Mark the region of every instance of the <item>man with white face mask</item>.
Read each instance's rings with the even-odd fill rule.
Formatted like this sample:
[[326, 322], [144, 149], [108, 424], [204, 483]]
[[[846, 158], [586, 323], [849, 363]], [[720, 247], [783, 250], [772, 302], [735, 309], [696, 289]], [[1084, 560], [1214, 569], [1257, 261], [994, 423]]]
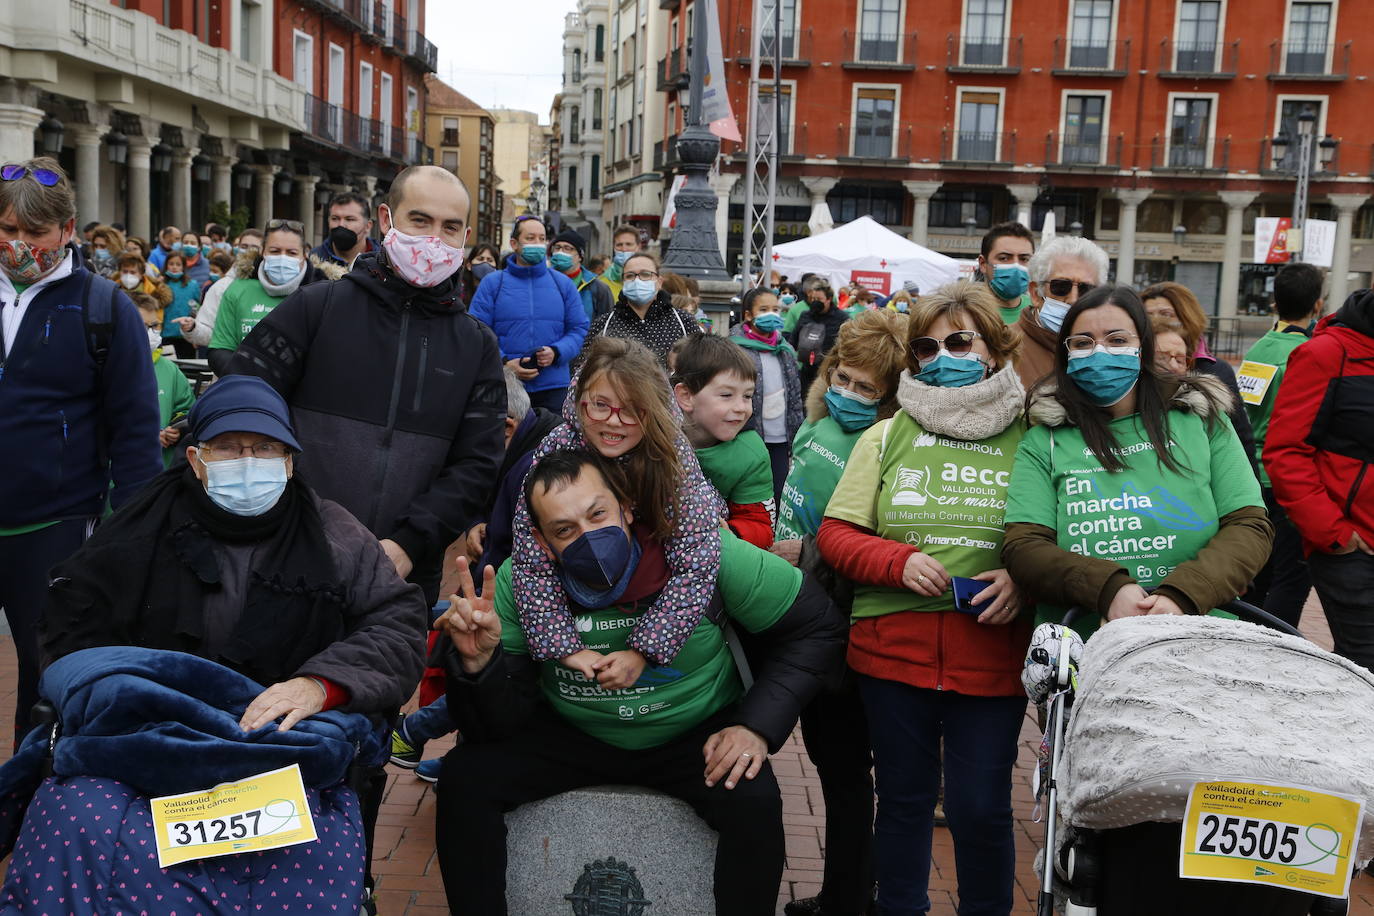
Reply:
[[378, 213], [383, 240], [379, 250], [358, 255], [349, 273], [338, 281], [302, 287], [262, 319], [239, 346], [227, 371], [265, 378], [289, 402], [304, 451], [300, 464], [315, 491], [347, 508], [378, 537], [402, 576], [422, 585], [431, 604], [437, 600], [441, 557], [446, 547], [483, 518], [501, 457], [506, 396], [500, 353], [493, 332], [469, 315], [461, 300], [458, 273], [468, 235], [469, 194], [458, 178], [443, 168], [416, 165], [398, 175]]
[[37, 700], [38, 660], [36, 626], [41, 614], [48, 570], [79, 547], [108, 502], [118, 508], [160, 471], [158, 404], [147, 332], [136, 308], [109, 280], [90, 273], [72, 242], [76, 213], [73, 188], [56, 160], [42, 158], [0, 166], [0, 601], [14, 637], [19, 666], [15, 733], [27, 732], [30, 710]]
[[1023, 343], [1016, 361], [1016, 370], [1027, 390], [1053, 370], [1055, 352], [1063, 319], [1072, 305], [1092, 288], [1106, 282], [1109, 266], [1107, 253], [1090, 240], [1071, 236], [1057, 236], [1034, 253], [1029, 262], [1031, 307], [1023, 309], [1014, 326], [1022, 335]]

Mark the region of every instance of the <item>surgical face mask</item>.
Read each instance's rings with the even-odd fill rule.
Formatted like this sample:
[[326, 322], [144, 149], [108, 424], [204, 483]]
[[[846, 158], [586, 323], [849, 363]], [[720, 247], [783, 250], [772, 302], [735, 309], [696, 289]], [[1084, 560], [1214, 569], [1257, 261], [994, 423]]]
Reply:
[[1141, 367], [1139, 351], [1111, 353], [1100, 344], [1094, 351], [1085, 356], [1068, 359], [1067, 374], [1092, 402], [1099, 407], [1109, 407], [1121, 401], [1137, 384]]
[[652, 301], [658, 293], [653, 280], [637, 279], [625, 282], [623, 286], [623, 292], [626, 299], [638, 305], [643, 305]]
[[574, 261], [573, 255], [565, 252], [555, 252], [549, 256], [549, 263], [555, 269], [561, 272], [567, 272], [573, 267]]
[[222, 279], [223, 274], [215, 271], [210, 271], [209, 276], [212, 283]]
[[287, 255], [266, 255], [263, 262], [263, 272], [268, 282], [277, 287], [286, 286], [297, 278], [303, 268], [302, 262], [297, 258]]
[[164, 275], [167, 279], [173, 280], [177, 280], [182, 279], [183, 273], [179, 271], [174, 272], [165, 272]]
[[935, 357], [923, 365], [915, 377], [919, 381], [932, 387], [951, 388], [963, 387], [983, 380], [987, 375], [987, 367], [981, 356], [971, 352], [962, 356], [955, 356], [943, 348]]
[[143, 279], [142, 276], [136, 273], [121, 273], [120, 281], [124, 288], [131, 290], [140, 285]]
[[271, 509], [281, 498], [287, 483], [286, 458], [268, 458], [244, 457], [223, 461], [205, 462], [198, 449], [198, 457], [206, 471], [206, 490], [211, 500], [225, 511], [242, 516], [258, 516]]
[[523, 263], [529, 266], [533, 266], [541, 264], [545, 259], [547, 252], [545, 245], [529, 244], [531, 245], [523, 245], [520, 249], [520, 258]]
[[1041, 325], [1055, 333], [1059, 333], [1064, 320], [1070, 309], [1069, 304], [1047, 297], [1044, 298], [1039, 310], [1039, 321]]
[[400, 232], [393, 225], [384, 238], [382, 244], [393, 270], [408, 284], [422, 288], [434, 287], [446, 282], [462, 265], [462, 251], [446, 243], [436, 236], [413, 236]]
[[624, 526], [624, 518], [622, 514], [621, 524], [586, 532], [566, 547], [559, 558], [558, 572], [565, 590], [572, 601], [584, 607], [601, 608], [611, 605], [621, 597], [632, 579], [640, 558], [640, 547]]
[[847, 432], [853, 432], [868, 428], [876, 422], [879, 399], [865, 397], [840, 386], [831, 385], [824, 397], [831, 417]]
[[92, 257], [94, 261], [103, 263], [111, 258], [111, 252], [107, 249], [102, 249], [98, 248], [92, 250]]
[[475, 263], [471, 267], [471, 272], [478, 282], [498, 269], [492, 264], [484, 261]]
[[988, 281], [989, 287], [998, 298], [1004, 301], [1009, 301], [1020, 298], [1027, 291], [1029, 280], [1028, 269], [1018, 264], [1005, 264], [995, 266], [991, 277]]
[[22, 240], [14, 239], [0, 244], [0, 267], [13, 282], [31, 284], [45, 276], [57, 267], [65, 256], [65, 247], [45, 248], [32, 246]]
[[200, 250], [202, 255], [209, 256], [212, 252], [212, 245], [208, 244], [201, 246]]
[[635, 252], [633, 251], [615, 251], [613, 254], [613, 260], [615, 264], [623, 266]]
[[795, 304], [796, 300], [796, 296], [791, 294], [783, 294], [780, 298], [781, 304], [786, 307]]
[[780, 313], [774, 312], [767, 312], [755, 316], [753, 320], [753, 325], [756, 330], [767, 334], [771, 334], [781, 330], [784, 326], [784, 318]]
[[188, 258], [193, 257], [199, 253], [200, 249], [200, 245], [186, 244], [180, 245], [180, 250], [183, 255]]
[[147, 329], [147, 334], [151, 350], [156, 353], [161, 350], [162, 344], [162, 336], [158, 328], [151, 327]]

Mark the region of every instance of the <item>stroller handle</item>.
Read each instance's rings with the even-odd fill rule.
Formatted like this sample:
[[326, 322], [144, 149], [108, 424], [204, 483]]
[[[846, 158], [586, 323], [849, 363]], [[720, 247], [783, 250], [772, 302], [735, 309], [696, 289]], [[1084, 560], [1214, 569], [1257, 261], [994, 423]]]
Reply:
[[[1299, 636], [1303, 635], [1297, 628], [1261, 608], [1240, 600], [1236, 599], [1221, 605], [1218, 609], [1235, 615], [1239, 618], [1289, 635]], [[1087, 615], [1087, 611], [1079, 606], [1072, 606], [1065, 614], [1061, 621], [1063, 626], [1070, 626], [1077, 620]]]

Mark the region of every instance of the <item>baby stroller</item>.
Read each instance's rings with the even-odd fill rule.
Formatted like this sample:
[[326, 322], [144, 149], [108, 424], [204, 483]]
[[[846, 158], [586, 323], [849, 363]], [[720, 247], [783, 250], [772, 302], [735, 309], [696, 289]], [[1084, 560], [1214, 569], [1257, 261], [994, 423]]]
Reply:
[[[1345, 901], [1325, 890], [1309, 893], [1303, 876], [1257, 857], [1244, 860], [1260, 884], [1231, 877], [1208, 880], [1180, 877], [1183, 860], [1194, 860], [1200, 827], [1186, 833], [1183, 821], [1195, 786], [1222, 782], [1297, 787], [1364, 800], [1374, 798], [1374, 674], [1303, 639], [1296, 630], [1256, 608], [1236, 602], [1226, 607], [1239, 621], [1210, 617], [1156, 617], [1121, 619], [1103, 628], [1085, 645], [1067, 625], [1042, 624], [1034, 635], [1022, 679], [1032, 700], [1047, 705], [1037, 792], [1044, 805], [1045, 837], [1038, 916], [1050, 916], [1059, 904], [1069, 916], [1116, 916], [1151, 913], [1264, 916], [1345, 913]], [[1374, 857], [1374, 815], [1361, 807], [1355, 832], [1325, 865], [1338, 881]], [[1317, 837], [1318, 824], [1291, 830]], [[1236, 832], [1248, 823], [1243, 816], [1230, 825]]]

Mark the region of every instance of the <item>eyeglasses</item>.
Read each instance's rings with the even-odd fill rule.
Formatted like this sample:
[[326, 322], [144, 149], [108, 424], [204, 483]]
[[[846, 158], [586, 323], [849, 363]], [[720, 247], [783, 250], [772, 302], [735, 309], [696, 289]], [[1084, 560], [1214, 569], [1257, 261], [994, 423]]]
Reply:
[[627, 281], [638, 279], [649, 280], [653, 280], [660, 275], [655, 271], [647, 270], [645, 271], [623, 273], [622, 278]]
[[1115, 355], [1140, 355], [1136, 335], [1123, 331], [1110, 332], [1100, 343], [1093, 335], [1083, 334], [1072, 335], [1065, 339], [1064, 344], [1070, 359], [1081, 358], [1091, 355], [1101, 346], [1107, 353]]
[[236, 459], [243, 456], [245, 452], [251, 452], [252, 457], [263, 459], [284, 458], [288, 452], [288, 448], [285, 444], [275, 441], [264, 441], [251, 446], [225, 443], [200, 446], [200, 451], [208, 454], [212, 460], [218, 461]]
[[841, 368], [836, 368], [833, 375], [833, 383], [839, 387], [855, 391], [864, 397], [872, 399], [880, 397], [881, 392], [872, 385], [855, 379]]
[[612, 414], [617, 415], [621, 423], [628, 426], [637, 426], [640, 422], [639, 414], [633, 407], [625, 406], [615, 406], [601, 399], [597, 398], [590, 401], [584, 400], [580, 402], [580, 406], [589, 419], [600, 422], [609, 420]]
[[910, 343], [910, 352], [919, 361], [929, 360], [937, 356], [942, 348], [952, 355], [964, 355], [971, 351], [974, 340], [979, 339], [981, 334], [968, 330], [961, 330], [948, 335], [942, 340], [932, 337], [917, 338]]
[[272, 232], [281, 229], [285, 229], [303, 236], [303, 225], [300, 221], [284, 219], [274, 219], [267, 222], [265, 232]]
[[58, 184], [62, 176], [58, 173], [44, 168], [32, 168], [19, 164], [11, 164], [0, 167], [0, 179], [7, 182], [19, 180], [26, 176], [30, 176], [39, 184], [46, 187], [52, 187]]
[[1081, 281], [1075, 281], [1064, 278], [1056, 278], [1048, 281], [1047, 286], [1051, 295], [1057, 298], [1062, 298], [1069, 295], [1072, 290], [1077, 289], [1079, 297], [1094, 288], [1097, 284]]

